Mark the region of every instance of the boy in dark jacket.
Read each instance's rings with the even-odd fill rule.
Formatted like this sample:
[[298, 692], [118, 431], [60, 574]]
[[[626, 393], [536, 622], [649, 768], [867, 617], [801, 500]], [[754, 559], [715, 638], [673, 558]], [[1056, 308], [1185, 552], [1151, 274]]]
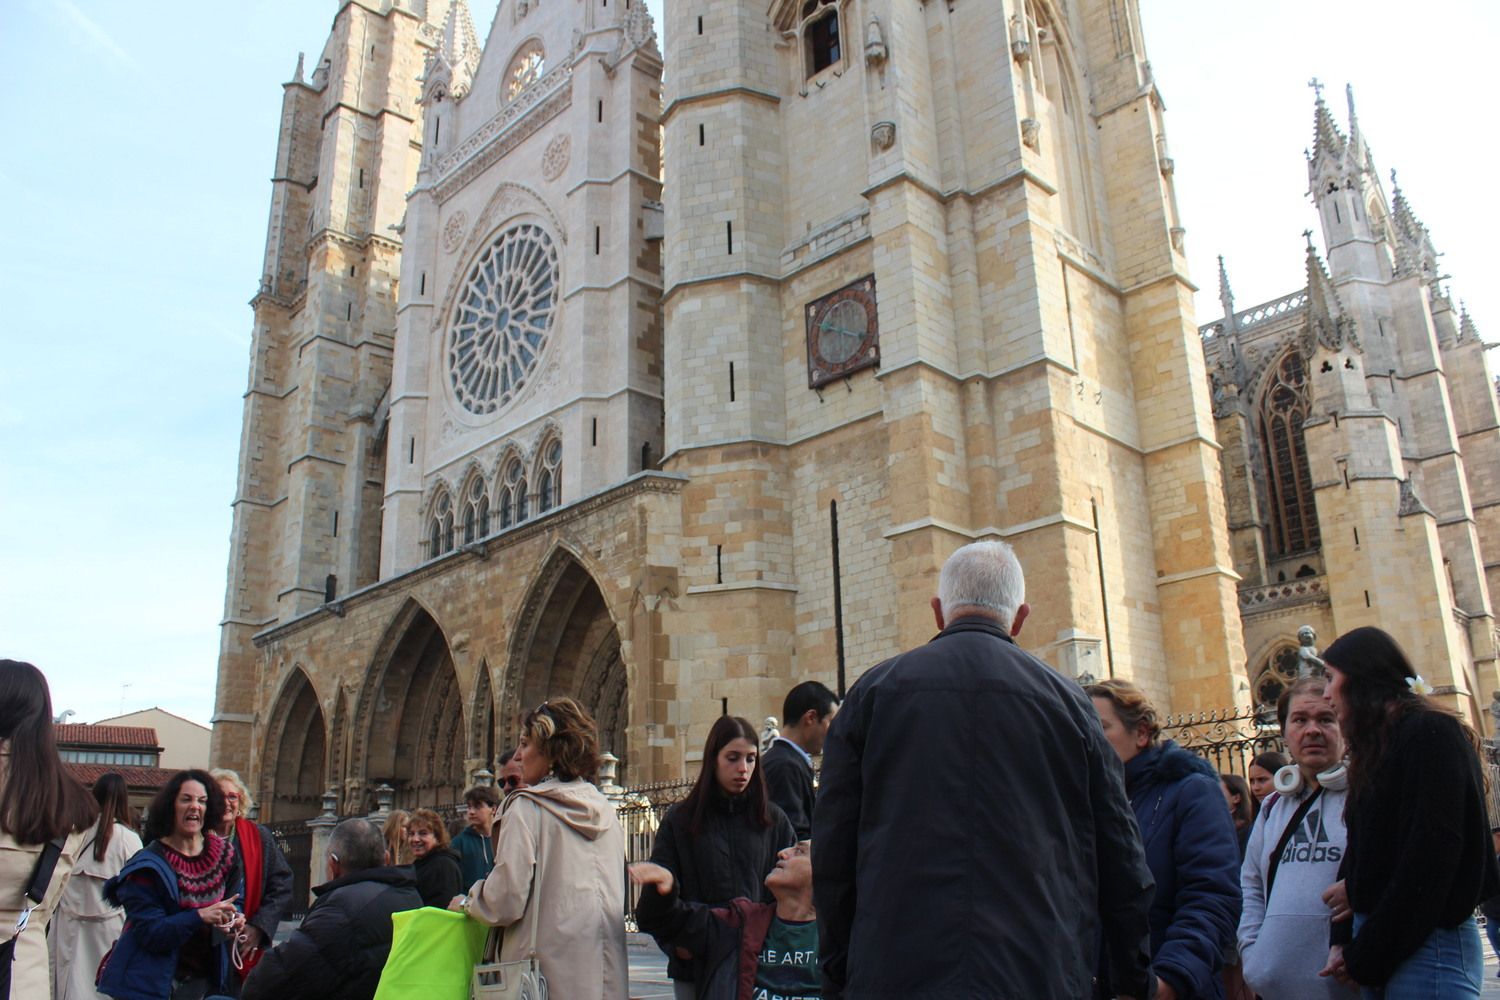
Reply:
[[330, 881], [312, 890], [319, 897], [291, 938], [265, 955], [244, 982], [242, 1000], [372, 1000], [392, 944], [392, 913], [423, 906], [411, 868], [384, 866], [385, 845], [381, 832], [365, 819], [348, 819], [337, 825], [330, 839], [328, 865]]
[[810, 843], [803, 841], [780, 852], [778, 862], [764, 882], [776, 901], [766, 904], [739, 896], [721, 908], [680, 900], [672, 871], [648, 861], [630, 866], [630, 878], [645, 887], [636, 911], [640, 929], [663, 941], [692, 952], [697, 957], [696, 1000], [821, 1000], [816, 918], [813, 910]]

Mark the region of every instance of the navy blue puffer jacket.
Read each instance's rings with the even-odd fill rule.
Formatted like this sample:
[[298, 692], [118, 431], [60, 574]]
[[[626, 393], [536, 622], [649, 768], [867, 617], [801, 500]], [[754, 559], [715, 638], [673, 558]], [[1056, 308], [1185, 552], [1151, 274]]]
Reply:
[[1126, 789], [1142, 835], [1147, 861], [1156, 884], [1150, 915], [1150, 941], [1154, 974], [1173, 987], [1182, 1000], [1220, 1000], [1224, 996], [1221, 973], [1225, 951], [1234, 938], [1240, 914], [1239, 854], [1235, 831], [1216, 771], [1203, 759], [1168, 741], [1147, 749], [1125, 764]]

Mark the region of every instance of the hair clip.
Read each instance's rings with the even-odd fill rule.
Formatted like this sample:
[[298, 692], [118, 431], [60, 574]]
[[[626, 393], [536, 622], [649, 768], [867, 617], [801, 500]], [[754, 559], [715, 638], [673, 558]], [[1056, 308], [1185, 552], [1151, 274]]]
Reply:
[[1427, 696], [1433, 694], [1433, 689], [1421, 675], [1417, 675], [1405, 678], [1405, 681], [1412, 693], [1422, 696]]

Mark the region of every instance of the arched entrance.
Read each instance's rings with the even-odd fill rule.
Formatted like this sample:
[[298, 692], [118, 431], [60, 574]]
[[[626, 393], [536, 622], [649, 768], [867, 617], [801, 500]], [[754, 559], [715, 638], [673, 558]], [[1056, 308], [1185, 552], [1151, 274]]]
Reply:
[[466, 785], [463, 764], [465, 711], [449, 646], [433, 616], [415, 602], [409, 602], [393, 624], [359, 700], [356, 759], [361, 758], [367, 801], [362, 808], [374, 806], [373, 790], [382, 783], [393, 786], [395, 807], [407, 809], [451, 804], [459, 800]]
[[504, 750], [497, 743], [496, 709], [490, 679], [490, 671], [487, 663], [481, 662], [478, 681], [470, 713], [472, 724], [470, 734], [469, 759], [476, 763], [475, 767], [488, 769], [493, 773], [498, 773], [499, 757]]
[[601, 750], [611, 752], [622, 761], [621, 775], [625, 774], [628, 715], [627, 672], [621, 653], [620, 637], [600, 589], [583, 565], [572, 554], [559, 550], [549, 559], [523, 608], [512, 641], [503, 694], [501, 721], [509, 743], [513, 744], [519, 715], [551, 696], [565, 695], [577, 699], [594, 717], [598, 725]]
[[300, 666], [288, 678], [272, 712], [267, 734], [270, 763], [263, 775], [260, 819], [279, 821], [313, 818], [320, 813], [322, 795], [325, 789], [326, 739], [325, 721], [314, 688]]

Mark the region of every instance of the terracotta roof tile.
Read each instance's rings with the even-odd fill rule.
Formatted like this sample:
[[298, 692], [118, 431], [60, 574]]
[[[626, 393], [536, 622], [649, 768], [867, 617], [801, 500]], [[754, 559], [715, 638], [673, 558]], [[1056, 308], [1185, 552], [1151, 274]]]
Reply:
[[175, 771], [170, 769], [151, 767], [64, 762], [64, 767], [76, 778], [86, 786], [90, 786], [106, 773], [115, 773], [121, 775], [130, 789], [157, 789], [166, 784]]
[[74, 724], [54, 724], [55, 741], [61, 746], [77, 746], [161, 749], [155, 729], [150, 727]]

